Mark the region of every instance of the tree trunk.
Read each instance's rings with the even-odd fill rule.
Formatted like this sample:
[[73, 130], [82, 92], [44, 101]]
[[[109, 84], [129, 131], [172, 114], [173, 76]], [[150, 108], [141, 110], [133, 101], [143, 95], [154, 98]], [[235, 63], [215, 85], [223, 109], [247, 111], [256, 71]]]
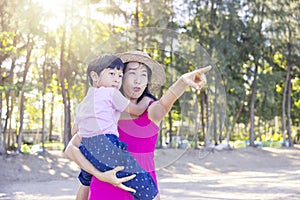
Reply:
[[244, 106], [244, 102], [242, 100], [239, 108], [235, 116], [234, 115], [234, 119], [231, 127], [231, 132], [235, 131], [234, 130], [235, 125], [236, 126], [237, 121], [239, 118]]
[[226, 141], [229, 147], [230, 136], [229, 127], [229, 117], [226, 117], [225, 120], [226, 124], [225, 125], [226, 137]]
[[51, 143], [53, 136], [52, 138], [53, 134], [52, 132], [53, 128], [53, 122], [54, 106], [54, 92], [52, 91], [51, 103], [50, 113], [49, 128], [49, 140]]
[[[0, 91], [0, 155], [6, 154], [5, 142], [4, 141], [4, 133], [2, 123], [2, 91]], [[1, 70], [2, 68], [0, 67], [0, 86], [4, 85], [3, 84], [2, 75], [2, 70]], [[2, 61], [1, 60], [0, 66], [1, 66]]]
[[[136, 8], [134, 17], [135, 21], [135, 27], [138, 28], [139, 28], [139, 0], [136, 0]], [[135, 41], [136, 43], [136, 49], [139, 49], [139, 31], [136, 31], [136, 39], [135, 37], [136, 41]]]
[[201, 108], [200, 106], [201, 112], [201, 120], [202, 136], [202, 137], [204, 141], [206, 136], [205, 131], [205, 124], [204, 120], [205, 112], [204, 114], [205, 100], [206, 100], [205, 97], [205, 92], [203, 91], [201, 91]]
[[9, 102], [10, 91], [7, 91], [5, 95], [6, 96], [5, 100], [6, 98], [6, 103], [7, 107], [6, 112], [6, 116], [4, 124], [3, 133], [4, 143], [6, 150], [9, 147], [8, 140], [7, 127], [8, 129], [9, 120], [11, 111], [10, 110], [10, 100]]
[[43, 76], [42, 81], [43, 85], [42, 90], [42, 150], [44, 153], [45, 149], [45, 118], [45, 101], [46, 85], [46, 69], [47, 59], [47, 55], [48, 45], [46, 45], [45, 48], [44, 58], [45, 58], [42, 68], [43, 73], [42, 71]]
[[[8, 88], [8, 90], [5, 95], [6, 97], [6, 103], [7, 107], [6, 112], [6, 118], [5, 120], [3, 133], [4, 135], [4, 141], [5, 147], [6, 149], [11, 147], [11, 138], [15, 136], [12, 136], [11, 124], [11, 120], [14, 107], [15, 93], [15, 91], [10, 88]], [[10, 71], [9, 75], [8, 84], [13, 85], [14, 85], [14, 73], [13, 71], [15, 67], [15, 63], [16, 59], [14, 57], [10, 66]], [[14, 39], [14, 46], [16, 46], [16, 39]], [[8, 134], [7, 132], [8, 126], [9, 128]]]
[[[70, 122], [70, 118], [68, 109], [69, 109], [67, 93], [65, 83], [64, 70], [65, 64], [64, 60], [65, 46], [66, 28], [66, 24], [63, 31], [63, 33], [61, 43], [60, 62], [60, 82], [62, 91], [62, 95], [64, 107], [64, 139], [63, 137], [64, 146], [66, 147], [69, 141], [69, 133], [70, 128], [69, 126]], [[65, 15], [65, 23], [66, 21], [67, 15], [66, 17]]]
[[14, 140], [15, 136], [14, 135], [14, 131], [12, 129], [12, 116], [14, 105], [15, 94], [13, 90], [11, 97], [11, 105], [10, 103], [11, 107], [9, 110], [8, 127], [8, 134], [7, 143], [7, 147], [12, 150], [15, 150], [14, 144]]
[[222, 143], [223, 139], [223, 134], [222, 136], [223, 132], [222, 119], [222, 116], [223, 118], [222, 113], [220, 113], [219, 120], [219, 143]]
[[198, 149], [198, 136], [199, 138], [198, 133], [199, 126], [198, 115], [199, 111], [197, 110], [199, 110], [198, 106], [199, 108], [198, 103], [198, 99], [199, 91], [197, 90], [194, 95], [195, 96], [194, 107], [194, 113], [196, 114], [195, 119], [196, 120], [195, 124], [196, 122], [195, 127], [195, 137], [194, 135], [195, 147], [193, 148]]
[[258, 119], [258, 123], [257, 126], [260, 142], [262, 138], [261, 124], [261, 120], [259, 115]]
[[172, 128], [172, 112], [171, 110], [168, 114], [169, 128], [169, 132], [168, 130], [169, 134], [169, 147], [172, 148], [172, 135], [173, 137]]
[[68, 87], [67, 90], [67, 94], [68, 108], [67, 110], [69, 118], [68, 119], [67, 124], [68, 122], [67, 126], [69, 127], [68, 130], [68, 138], [72, 138], [71, 131], [71, 107], [70, 92], [70, 87]]
[[24, 110], [24, 104], [25, 100], [24, 93], [24, 87], [26, 80], [27, 74], [29, 70], [30, 64], [30, 59], [33, 47], [31, 35], [29, 34], [27, 37], [27, 42], [26, 46], [27, 52], [25, 64], [25, 67], [22, 79], [20, 94], [20, 106], [19, 104], [20, 110], [20, 125], [17, 138], [18, 139], [17, 144], [18, 142], [17, 152], [20, 152], [21, 148], [22, 140], [23, 128]]
[[20, 91], [19, 98], [20, 98], [19, 107], [20, 112], [19, 114], [20, 118], [20, 122], [19, 122], [20, 124], [17, 137], [18, 142], [17, 153], [21, 152], [22, 137], [23, 131], [23, 127], [24, 111], [24, 102], [25, 100], [24, 91]]
[[213, 111], [213, 122], [212, 127], [213, 125], [213, 131], [214, 145], [217, 145], [218, 143], [217, 128], [217, 101], [218, 95], [217, 95], [218, 93], [216, 85], [217, 87], [217, 80], [215, 77], [215, 85], [214, 83], [215, 90], [215, 94], [213, 102], [214, 102]]
[[282, 107], [282, 134], [283, 142], [283, 146], [287, 146], [285, 145], [286, 143], [286, 118], [285, 113], [286, 113], [285, 109], [286, 101], [287, 88], [289, 76], [289, 74], [287, 71], [286, 79], [283, 92]]
[[[49, 140], [51, 143], [53, 136], [52, 138], [53, 134], [52, 132], [53, 130], [53, 123], [54, 107], [54, 101], [55, 99], [54, 90], [52, 86], [51, 91], [51, 100], [50, 105], [51, 103], [50, 113], [49, 128]], [[52, 76], [53, 72], [53, 66], [51, 66], [50, 73]], [[59, 84], [59, 80], [57, 80], [58, 86]]]
[[[292, 67], [291, 63], [292, 45], [290, 42], [288, 42], [287, 47], [288, 51], [287, 62], [287, 78], [286, 82], [287, 88], [287, 125], [288, 126], [287, 129], [289, 145], [287, 146], [291, 147], [293, 146], [293, 142], [291, 130], [291, 113], [290, 115], [291, 109], [291, 92], [292, 88], [291, 81], [291, 67]], [[290, 29], [289, 31], [289, 41], [291, 41], [291, 34], [292, 36]], [[285, 141], [286, 137], [284, 137], [284, 146], [286, 143]]]
[[205, 142], [205, 146], [209, 146], [211, 143], [211, 134], [210, 136], [211, 132], [210, 129], [211, 124], [209, 120], [209, 114], [210, 116], [209, 107], [209, 98], [207, 94], [206, 93], [205, 91], [205, 99], [206, 105], [205, 103], [206, 109], [206, 131]]
[[250, 131], [249, 135], [250, 141], [250, 146], [254, 147], [254, 115], [255, 107], [256, 91], [256, 86], [258, 69], [258, 65], [256, 62], [255, 64], [254, 79], [251, 88], [251, 94], [250, 111]]
[[[287, 104], [287, 128], [289, 147], [293, 147], [293, 142], [291, 128], [291, 113], [290, 115], [291, 109], [291, 88], [292, 90], [291, 83], [291, 79], [290, 77], [288, 84], [288, 91], [287, 96], [288, 94], [287, 99], [288, 97]], [[289, 66], [289, 70], [290, 72], [290, 68]]]
[[[2, 92], [0, 92], [0, 155], [6, 154], [6, 150], [5, 146], [4, 135], [2, 123]], [[2, 83], [2, 75], [0, 75], [0, 86]], [[1, 66], [0, 68], [0, 73], [1, 71]]]

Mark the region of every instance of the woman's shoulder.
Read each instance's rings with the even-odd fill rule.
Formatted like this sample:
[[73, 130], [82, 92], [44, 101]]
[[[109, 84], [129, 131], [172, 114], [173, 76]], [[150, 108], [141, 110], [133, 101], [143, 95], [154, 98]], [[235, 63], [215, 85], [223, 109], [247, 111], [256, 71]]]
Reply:
[[148, 107], [147, 112], [147, 116], [149, 119], [151, 121], [158, 126], [159, 126], [159, 125], [163, 118], [162, 115], [164, 116], [164, 109], [159, 103], [159, 101], [153, 101]]

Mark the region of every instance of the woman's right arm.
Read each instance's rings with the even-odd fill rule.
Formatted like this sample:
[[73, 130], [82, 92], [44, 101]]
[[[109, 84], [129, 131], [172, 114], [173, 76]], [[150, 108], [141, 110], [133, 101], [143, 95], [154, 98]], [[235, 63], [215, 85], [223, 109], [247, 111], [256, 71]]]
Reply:
[[108, 171], [104, 172], [102, 172], [96, 169], [84, 156], [80, 151], [78, 147], [81, 141], [80, 137], [78, 134], [74, 134], [74, 135], [67, 146], [65, 150], [65, 154], [71, 159], [80, 167], [94, 176], [98, 179], [102, 181], [107, 182], [126, 191], [135, 192], [135, 190], [124, 185], [122, 183], [132, 179], [136, 176], [134, 175], [133, 175], [126, 177], [121, 178], [117, 178], [116, 173], [119, 171], [124, 169], [124, 167], [120, 167], [120, 166]]

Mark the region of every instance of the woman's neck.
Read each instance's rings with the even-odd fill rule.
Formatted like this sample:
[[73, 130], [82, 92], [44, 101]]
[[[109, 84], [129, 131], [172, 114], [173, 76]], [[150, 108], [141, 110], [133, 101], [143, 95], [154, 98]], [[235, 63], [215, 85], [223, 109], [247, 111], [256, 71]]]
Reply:
[[130, 98], [130, 102], [135, 103], [133, 104], [137, 104], [137, 99], [135, 98]]

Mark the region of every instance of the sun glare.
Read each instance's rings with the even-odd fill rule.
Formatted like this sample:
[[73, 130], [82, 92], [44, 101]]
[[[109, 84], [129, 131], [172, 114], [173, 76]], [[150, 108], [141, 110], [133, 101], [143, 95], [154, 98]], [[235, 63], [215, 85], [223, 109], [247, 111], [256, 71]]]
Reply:
[[[99, 20], [105, 23], [110, 23], [114, 25], [125, 27], [129, 24], [128, 23], [125, 18], [121, 12], [117, 13], [116, 12], [114, 16], [112, 13], [105, 12], [106, 9], [107, 11], [110, 7], [111, 10], [118, 10], [115, 8], [111, 8], [111, 3], [108, 2], [110, 1], [102, 1], [99, 3], [90, 5], [91, 11], [91, 17], [94, 19]], [[130, 13], [134, 12], [135, 8], [135, 6], [133, 2], [131, 1], [126, 2], [128, 1], [118, 0], [120, 1], [115, 1], [115, 4], [123, 11], [127, 13]]]
[[[63, 24], [65, 16], [65, 11], [67, 7], [71, 9], [72, 3], [76, 5], [76, 1], [68, 0], [32, 0], [36, 3], [40, 5], [42, 10], [43, 16], [41, 16], [41, 21], [45, 27], [46, 31], [53, 31], [57, 29]], [[108, 10], [119, 10], [116, 8], [111, 8], [111, 4], [110, 1], [100, 1], [99, 3], [91, 4], [89, 6], [89, 11], [88, 13], [92, 19], [101, 21], [104, 23], [110, 23], [114, 25], [125, 27], [128, 23], [123, 15], [121, 11], [113, 14], [108, 12]], [[115, 3], [122, 10], [127, 13], [130, 13], [134, 12], [135, 6], [132, 1], [117, 0]], [[78, 17], [86, 14], [86, 10], [81, 7], [79, 9], [74, 11]], [[75, 6], [74, 9], [78, 8], [78, 6]]]
[[42, 19], [43, 23], [47, 30], [48, 31], [56, 30], [63, 22], [65, 16], [64, 11], [66, 5], [70, 5], [71, 1], [72, 0], [36, 0], [34, 1], [41, 5], [44, 15], [43, 14]]

